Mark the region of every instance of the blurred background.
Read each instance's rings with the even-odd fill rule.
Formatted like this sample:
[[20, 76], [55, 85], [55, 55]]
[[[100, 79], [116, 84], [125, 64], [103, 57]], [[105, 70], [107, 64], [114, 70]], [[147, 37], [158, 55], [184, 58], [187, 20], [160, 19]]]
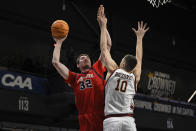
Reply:
[[53, 67], [51, 62], [54, 45], [50, 29], [51, 25], [55, 20], [60, 19], [65, 20], [69, 25], [70, 29], [68, 37], [63, 44], [61, 52], [61, 62], [67, 66], [71, 71], [78, 72], [75, 60], [80, 53], [88, 53], [91, 58], [92, 62], [96, 61], [100, 54], [99, 44], [100, 38], [100, 30], [97, 21], [97, 10], [100, 4], [104, 4], [106, 16], [108, 20], [108, 28], [112, 41], [112, 46], [111, 53], [114, 60], [118, 63], [125, 54], [130, 53], [135, 55], [136, 37], [131, 28], [133, 27], [137, 28], [137, 21], [142, 21], [147, 22], [150, 28], [143, 41], [143, 59], [142, 74], [138, 89], [138, 93], [135, 97], [135, 118], [138, 131], [165, 131], [169, 130], [176, 131], [195, 131], [196, 115], [196, 96], [193, 95], [196, 90], [196, 61], [195, 57], [196, 31], [196, 1], [192, 0], [174, 0], [157, 8], [152, 6], [149, 1], [145, 0], [125, 1], [112, 1], [106, 0], [102, 1], [88, 0], [55, 0], [45, 1], [31, 0], [27, 1], [23, 0], [17, 1], [6, 0], [1, 2], [0, 7], [0, 101], [0, 129], [8, 131], [16, 130], [21, 131], [58, 131], [79, 130], [77, 118], [77, 111], [74, 102], [74, 94], [72, 88], [65, 84], [63, 80]]

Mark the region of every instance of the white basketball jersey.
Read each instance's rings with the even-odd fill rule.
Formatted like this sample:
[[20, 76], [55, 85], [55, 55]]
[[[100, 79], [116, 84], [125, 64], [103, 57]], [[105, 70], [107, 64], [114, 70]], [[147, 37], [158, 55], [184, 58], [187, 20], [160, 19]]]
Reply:
[[113, 73], [108, 79], [105, 88], [105, 107], [104, 112], [106, 117], [106, 115], [119, 114], [132, 114], [134, 105], [133, 98], [136, 92], [135, 89], [135, 77], [133, 73], [129, 73], [121, 69], [118, 69], [113, 72]]

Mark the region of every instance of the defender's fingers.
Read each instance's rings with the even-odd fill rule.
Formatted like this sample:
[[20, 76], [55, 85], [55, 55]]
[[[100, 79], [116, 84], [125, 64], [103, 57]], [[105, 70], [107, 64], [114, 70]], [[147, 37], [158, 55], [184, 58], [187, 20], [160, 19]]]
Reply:
[[102, 5], [100, 5], [101, 10], [105, 7]]
[[134, 28], [131, 29], [136, 33], [136, 29]]
[[140, 21], [138, 21], [138, 30], [140, 27]]
[[147, 23], [145, 23], [143, 27], [144, 30], [147, 26]]
[[99, 7], [98, 10], [97, 15], [99, 16], [101, 13], [101, 7]]
[[104, 7], [102, 7], [102, 12], [104, 15]]
[[141, 23], [140, 27], [143, 28], [143, 21], [141, 21]]
[[147, 32], [150, 28], [149, 26], [146, 30], [145, 28], [145, 32]]
[[104, 15], [104, 7], [102, 7], [101, 14], [103, 17]]

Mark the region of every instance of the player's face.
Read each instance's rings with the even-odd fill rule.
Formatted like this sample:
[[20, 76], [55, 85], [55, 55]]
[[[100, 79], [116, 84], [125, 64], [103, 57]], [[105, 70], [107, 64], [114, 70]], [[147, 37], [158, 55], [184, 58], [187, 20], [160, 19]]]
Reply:
[[89, 57], [87, 56], [81, 56], [79, 60], [78, 68], [82, 71], [88, 69], [92, 68], [91, 67], [91, 62]]

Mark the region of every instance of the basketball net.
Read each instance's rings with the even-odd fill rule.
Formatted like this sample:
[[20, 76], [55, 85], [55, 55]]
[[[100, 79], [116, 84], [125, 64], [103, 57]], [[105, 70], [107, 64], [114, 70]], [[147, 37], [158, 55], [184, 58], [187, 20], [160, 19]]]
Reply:
[[154, 5], [152, 6], [157, 8], [161, 5], [165, 5], [163, 4], [170, 3], [172, 1], [170, 0], [146, 0], [151, 3], [150, 4]]

